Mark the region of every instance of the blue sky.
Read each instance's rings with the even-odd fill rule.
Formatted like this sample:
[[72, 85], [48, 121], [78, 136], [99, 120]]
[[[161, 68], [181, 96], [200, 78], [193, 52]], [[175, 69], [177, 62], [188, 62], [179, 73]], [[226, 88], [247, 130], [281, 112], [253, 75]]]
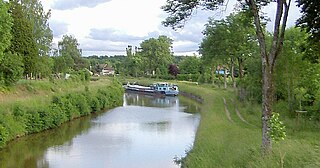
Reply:
[[[142, 41], [152, 37], [157, 37], [164, 34], [174, 40], [173, 49], [176, 55], [190, 55], [197, 54], [198, 47], [202, 39], [202, 32], [205, 24], [210, 16], [216, 19], [220, 19], [232, 12], [237, 0], [229, 0], [228, 5], [224, 11], [206, 11], [198, 10], [190, 20], [186, 24], [184, 28], [178, 31], [174, 31], [161, 25], [161, 23], [168, 15], [159, 8], [165, 4], [166, 0], [75, 0], [41, 0], [45, 10], [51, 9], [52, 14], [49, 22], [54, 35], [54, 48], [65, 34], [73, 35], [77, 38], [84, 55], [114, 55], [125, 54], [125, 48], [129, 45], [138, 46]], [[293, 26], [295, 21], [299, 16], [299, 10], [293, 2], [288, 21], [288, 26]], [[275, 5], [270, 5], [264, 9], [272, 21], [274, 17], [275, 9]], [[272, 30], [270, 22], [267, 29]]]

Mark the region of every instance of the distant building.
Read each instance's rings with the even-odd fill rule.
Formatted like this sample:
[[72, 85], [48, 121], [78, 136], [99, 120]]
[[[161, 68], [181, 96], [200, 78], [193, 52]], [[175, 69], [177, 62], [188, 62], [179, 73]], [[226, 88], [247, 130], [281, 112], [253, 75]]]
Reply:
[[114, 68], [111, 67], [106, 64], [104, 64], [103, 68], [101, 70], [100, 75], [104, 76], [107, 75], [114, 75], [115, 73], [115, 72]]

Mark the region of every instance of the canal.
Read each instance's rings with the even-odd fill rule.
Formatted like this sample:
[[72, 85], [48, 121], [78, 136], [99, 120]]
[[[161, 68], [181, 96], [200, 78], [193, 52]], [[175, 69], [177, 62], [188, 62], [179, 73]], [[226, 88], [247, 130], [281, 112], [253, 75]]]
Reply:
[[65, 124], [58, 128], [20, 138], [9, 143], [6, 148], [0, 150], [0, 167], [7, 168], [25, 167], [26, 168], [63, 168], [67, 167], [86, 168], [90, 167], [97, 168], [101, 167], [114, 168], [174, 168], [179, 166], [174, 163], [174, 158], [180, 158], [185, 156], [185, 152], [191, 149], [200, 119], [200, 115], [196, 113], [200, 111], [200, 105], [194, 101], [181, 96], [177, 97], [168, 97], [162, 98], [131, 93], [125, 93], [123, 106], [104, 112], [81, 118]]

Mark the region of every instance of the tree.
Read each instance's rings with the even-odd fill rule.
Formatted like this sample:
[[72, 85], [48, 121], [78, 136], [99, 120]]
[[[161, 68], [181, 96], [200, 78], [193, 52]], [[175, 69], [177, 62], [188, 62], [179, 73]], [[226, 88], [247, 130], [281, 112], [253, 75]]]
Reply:
[[[262, 14], [260, 9], [264, 6], [270, 3], [270, 0], [242, 0], [240, 1], [243, 5], [243, 9], [249, 11], [253, 15], [257, 38], [259, 43], [260, 53], [262, 68], [262, 79], [263, 83], [262, 88], [262, 147], [264, 152], [269, 152], [272, 147], [270, 133], [271, 128], [269, 122], [272, 116], [272, 106], [274, 94], [273, 76], [275, 63], [282, 49], [284, 36], [287, 20], [291, 0], [276, 0], [277, 6], [273, 33], [272, 44], [269, 50], [267, 47], [266, 39], [261, 18]], [[193, 13], [195, 9], [200, 6], [208, 10], [214, 10], [218, 8], [218, 6], [223, 4], [226, 0], [190, 0], [186, 1], [176, 0], [167, 0], [167, 4], [161, 8], [168, 13], [170, 14], [163, 23], [166, 26], [170, 26], [174, 28], [182, 27], [185, 22]]]
[[195, 56], [188, 56], [182, 60], [179, 64], [179, 69], [181, 74], [197, 74], [201, 72], [201, 60]]
[[26, 17], [23, 12], [22, 7], [18, 0], [11, 0], [10, 3], [10, 11], [14, 21], [13, 23], [12, 32], [13, 37], [11, 41], [11, 45], [10, 50], [13, 54], [17, 54], [23, 57], [24, 69], [24, 75], [26, 75], [26, 77], [32, 77], [34, 73], [35, 75], [36, 69], [36, 65], [38, 61], [38, 54], [32, 31], [32, 27], [31, 23]]
[[78, 70], [83, 69], [85, 66], [89, 66], [89, 63], [86, 63], [82, 60], [81, 55], [81, 49], [77, 48], [79, 47], [79, 44], [76, 38], [70, 35], [65, 35], [62, 37], [62, 41], [59, 41], [58, 44], [59, 52], [60, 56], [62, 56], [66, 64], [66, 67], [72, 69]]
[[6, 3], [2, 0], [0, 0], [0, 18], [1, 22], [0, 31], [1, 36], [0, 37], [0, 63], [2, 62], [4, 55], [5, 50], [10, 46], [11, 39], [12, 37], [11, 32], [11, 28], [13, 24], [13, 20], [9, 13], [8, 14], [9, 7], [7, 3]]
[[169, 64], [173, 62], [173, 57], [171, 51], [172, 40], [169, 38], [165, 36], [159, 36], [157, 39], [153, 38], [144, 41], [140, 44], [141, 48], [141, 52], [140, 53], [146, 62], [146, 70], [148, 74], [152, 74], [152, 72], [156, 72], [157, 68], [159, 72], [163, 74], [156, 74], [159, 75], [167, 74], [167, 68]]
[[297, 25], [307, 30], [310, 34], [312, 39], [317, 40], [319, 43], [320, 39], [320, 9], [320, 1], [318, 0], [297, 0], [298, 4], [298, 7], [301, 7], [301, 11], [302, 15], [297, 21]]
[[142, 75], [144, 74], [143, 71], [144, 58], [140, 56], [140, 55], [138, 52], [137, 54], [129, 56], [127, 56], [124, 62], [125, 74], [129, 74], [129, 75], [137, 77]]
[[[239, 12], [229, 15], [226, 19], [218, 20], [214, 20], [214, 18], [210, 18], [203, 33], [205, 36], [200, 46], [200, 52], [203, 56], [202, 58], [205, 62], [213, 67], [217, 66], [220, 64], [222, 64], [218, 67], [226, 69], [228, 67], [230, 70], [234, 88], [236, 87], [236, 81], [234, 75], [236, 63], [237, 65], [238, 63], [240, 80], [243, 78], [244, 63], [247, 58], [255, 54], [257, 47], [253, 24], [252, 17], [248, 16], [248, 12]], [[224, 78], [225, 84], [226, 88], [226, 78]], [[215, 68], [212, 69], [215, 71]], [[223, 76], [226, 77], [226, 75]]]
[[9, 86], [15, 84], [21, 77], [23, 73], [23, 63], [22, 59], [19, 55], [15, 54], [10, 53], [12, 52], [8, 52], [4, 54], [4, 58], [3, 60], [0, 64], [0, 82], [3, 81], [4, 83], [4, 85]]
[[36, 70], [38, 74], [38, 78], [44, 78], [49, 77], [52, 73], [52, 71], [54, 63], [53, 58], [49, 56], [42, 56], [40, 57], [39, 58], [39, 62], [38, 60]]
[[313, 63], [319, 63], [320, 53], [320, 9], [320, 1], [316, 0], [297, 0], [299, 8], [300, 6], [301, 8], [302, 17], [297, 20], [297, 25], [305, 30], [309, 33], [308, 44], [304, 46], [305, 56], [305, 58], [309, 60]]
[[48, 21], [51, 15], [51, 11], [49, 10], [48, 12], [44, 12], [43, 7], [40, 1], [38, 0], [19, 0], [21, 1], [22, 9], [26, 17], [30, 22], [31, 24], [33, 37], [36, 44], [36, 47], [38, 51], [38, 55], [42, 56], [46, 56], [50, 50], [51, 45], [53, 36], [52, 32], [49, 26], [49, 22]]
[[179, 72], [179, 71], [178, 67], [174, 64], [170, 64], [168, 70], [169, 70], [169, 74], [175, 77], [176, 77]]
[[303, 57], [303, 51], [301, 50], [301, 46], [305, 41], [307, 37], [306, 33], [297, 28], [292, 27], [292, 28], [286, 30], [286, 33], [284, 41], [284, 45], [283, 50], [276, 65], [276, 69], [274, 77], [275, 81], [276, 89], [276, 93], [277, 99], [282, 99], [287, 100], [288, 104], [288, 108], [290, 112], [298, 109], [296, 105], [299, 103], [295, 101], [294, 90], [296, 88], [303, 87], [307, 86], [304, 83], [308, 81], [312, 81], [312, 79], [304, 80], [302, 76], [307, 76], [311, 77], [311, 74], [306, 74], [310, 66], [308, 62], [302, 59]]

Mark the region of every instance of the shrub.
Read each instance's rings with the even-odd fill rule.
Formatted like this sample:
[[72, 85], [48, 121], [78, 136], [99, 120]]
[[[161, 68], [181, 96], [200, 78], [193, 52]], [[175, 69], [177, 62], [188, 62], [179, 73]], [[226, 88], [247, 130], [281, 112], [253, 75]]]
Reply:
[[95, 112], [101, 110], [100, 102], [99, 101], [97, 97], [92, 97], [90, 102], [91, 108], [92, 111]]
[[7, 130], [4, 126], [0, 124], [0, 148], [4, 146], [8, 139], [8, 136], [9, 134]]
[[107, 100], [108, 102], [107, 98], [107, 94], [105, 90], [98, 89], [97, 94], [97, 98], [102, 109], [105, 108], [106, 108], [107, 104]]
[[52, 113], [50, 113], [49, 109], [41, 109], [38, 111], [39, 117], [40, 115], [42, 126], [41, 124], [41, 129], [45, 130], [53, 127], [54, 123], [53, 125], [54, 121], [53, 118]]
[[66, 121], [67, 121], [67, 117], [64, 112], [59, 106], [55, 104], [51, 104], [49, 107], [49, 113], [51, 118], [52, 116], [52, 123], [53, 121], [52, 125], [49, 125], [49, 128], [53, 128], [60, 125]]
[[41, 128], [43, 128], [41, 119], [39, 114], [38, 111], [32, 110], [28, 110], [26, 114], [26, 118], [27, 120], [26, 125], [26, 129], [27, 133], [35, 133], [41, 131]]

